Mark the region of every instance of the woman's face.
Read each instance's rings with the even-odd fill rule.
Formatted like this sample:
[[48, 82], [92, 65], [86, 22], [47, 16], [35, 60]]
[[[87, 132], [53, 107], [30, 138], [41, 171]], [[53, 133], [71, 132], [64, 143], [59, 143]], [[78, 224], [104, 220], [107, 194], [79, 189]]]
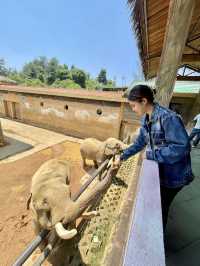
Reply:
[[133, 112], [134, 112], [139, 116], [141, 117], [142, 116], [146, 113], [147, 100], [144, 97], [141, 102], [133, 101], [129, 101], [129, 104]]

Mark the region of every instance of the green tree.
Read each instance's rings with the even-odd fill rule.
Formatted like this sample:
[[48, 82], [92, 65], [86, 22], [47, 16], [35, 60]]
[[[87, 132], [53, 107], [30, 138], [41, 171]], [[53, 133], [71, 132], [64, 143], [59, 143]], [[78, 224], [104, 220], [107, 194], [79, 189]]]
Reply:
[[17, 83], [26, 85], [31, 86], [40, 86], [51, 85], [55, 87], [76, 88], [80, 88], [96, 89], [104, 87], [102, 86], [114, 87], [116, 83], [111, 80], [107, 80], [106, 74], [106, 70], [104, 69], [101, 70], [97, 79], [90, 78], [90, 74], [72, 65], [70, 70], [66, 64], [60, 64], [56, 58], [47, 59], [45, 56], [41, 56], [29, 62], [24, 65], [22, 71], [17, 71], [12, 69], [8, 69], [5, 67], [5, 63], [4, 59], [0, 59], [0, 75], [8, 75], [9, 78], [16, 81]]
[[74, 81], [70, 79], [65, 79], [67, 80], [57, 80], [51, 85], [52, 87], [63, 88], [71, 88], [75, 89], [77, 88], [81, 88], [79, 84], [75, 83]]
[[23, 84], [25, 82], [25, 78], [23, 74], [19, 73], [15, 70], [14, 71], [10, 71], [8, 76], [10, 79], [15, 81], [19, 84]]
[[5, 76], [9, 75], [8, 74], [8, 70], [5, 65], [5, 60], [2, 58], [0, 58], [0, 75]]
[[111, 88], [115, 88], [116, 86], [115, 81], [112, 80], [108, 80], [106, 86], [107, 87]]
[[23, 79], [25, 80], [21, 83], [26, 86], [40, 87], [44, 87], [46, 85], [39, 79]]
[[87, 76], [85, 72], [84, 71], [77, 68], [73, 68], [72, 70], [71, 68], [71, 73], [72, 79], [75, 83], [79, 84], [82, 88], [86, 88], [86, 80]]
[[107, 83], [107, 73], [105, 69], [101, 69], [101, 70], [97, 78], [98, 82], [103, 84], [106, 85]]
[[102, 87], [102, 84], [97, 81], [98, 80], [92, 79], [87, 79], [86, 82], [86, 88], [89, 89], [97, 89]]
[[49, 60], [47, 67], [47, 76], [46, 81], [48, 85], [50, 85], [56, 80], [57, 76], [57, 72], [59, 64], [58, 60], [55, 58], [53, 58]]
[[44, 82], [46, 81], [48, 61], [46, 57], [42, 57], [37, 58], [30, 62], [24, 65], [22, 72], [25, 78], [32, 79], [38, 79], [42, 82]]
[[60, 65], [58, 66], [56, 75], [57, 79], [61, 80], [72, 79], [72, 77], [70, 71], [69, 72], [68, 68], [66, 64], [62, 65]]

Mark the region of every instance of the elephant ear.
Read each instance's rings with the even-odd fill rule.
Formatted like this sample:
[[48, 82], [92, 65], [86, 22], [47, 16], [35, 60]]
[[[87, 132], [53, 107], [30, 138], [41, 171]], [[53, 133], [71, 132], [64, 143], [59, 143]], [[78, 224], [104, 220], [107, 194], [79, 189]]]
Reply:
[[27, 210], [31, 209], [30, 208], [30, 204], [32, 196], [32, 193], [30, 193], [29, 197], [26, 204]]

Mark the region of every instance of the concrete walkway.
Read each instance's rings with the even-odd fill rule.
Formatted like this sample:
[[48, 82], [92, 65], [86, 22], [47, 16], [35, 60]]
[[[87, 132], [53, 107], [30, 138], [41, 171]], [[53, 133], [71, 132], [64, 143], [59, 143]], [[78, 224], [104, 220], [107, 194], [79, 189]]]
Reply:
[[[4, 135], [8, 138], [14, 139], [15, 140], [21, 142], [21, 144], [19, 143], [21, 146], [26, 144], [29, 145], [33, 146], [33, 148], [23, 152], [23, 149], [19, 151], [20, 153], [16, 152], [15, 155], [9, 157], [5, 159], [0, 161], [0, 165], [2, 163], [6, 163], [20, 159], [39, 151], [60, 143], [67, 141], [79, 143], [81, 142], [81, 140], [76, 138], [71, 137], [41, 128], [14, 121], [12, 120], [0, 118]], [[3, 151], [7, 152], [8, 148], [6, 146], [1, 148], [0, 147], [0, 151], [3, 153]], [[2, 156], [3, 159], [3, 155]]]
[[199, 147], [192, 150], [192, 161], [193, 171], [196, 177], [192, 183], [188, 186], [187, 186], [178, 194], [173, 203], [170, 210], [168, 223], [167, 228], [166, 255], [166, 266], [200, 266], [200, 147]]
[[34, 147], [33, 146], [29, 144], [23, 142], [15, 139], [13, 138], [8, 137], [4, 137], [7, 144], [5, 145], [0, 147], [0, 161], [11, 156], [13, 156], [19, 153], [23, 152], [27, 150], [29, 150]]

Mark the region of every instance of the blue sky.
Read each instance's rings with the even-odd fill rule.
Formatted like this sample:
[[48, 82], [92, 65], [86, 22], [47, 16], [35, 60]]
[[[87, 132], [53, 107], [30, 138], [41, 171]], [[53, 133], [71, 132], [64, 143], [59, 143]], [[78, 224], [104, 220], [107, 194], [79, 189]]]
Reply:
[[[138, 71], [139, 65], [139, 57], [130, 22], [130, 12], [127, 5], [126, 0], [75, 0], [68, 1], [66, 0], [28, 0], [8, 0], [1, 3], [1, 13], [0, 20], [1, 24], [0, 31], [1, 40], [0, 45], [0, 58], [3, 57], [6, 61], [8, 66], [19, 69], [27, 62], [38, 56], [57, 57], [61, 63], [65, 63], [69, 66], [74, 65], [90, 73], [92, 77], [96, 77], [101, 68], [106, 68], [109, 78], [117, 77], [117, 85], [124, 83], [129, 84]], [[122, 77], [125, 77], [125, 81], [122, 81]]]

